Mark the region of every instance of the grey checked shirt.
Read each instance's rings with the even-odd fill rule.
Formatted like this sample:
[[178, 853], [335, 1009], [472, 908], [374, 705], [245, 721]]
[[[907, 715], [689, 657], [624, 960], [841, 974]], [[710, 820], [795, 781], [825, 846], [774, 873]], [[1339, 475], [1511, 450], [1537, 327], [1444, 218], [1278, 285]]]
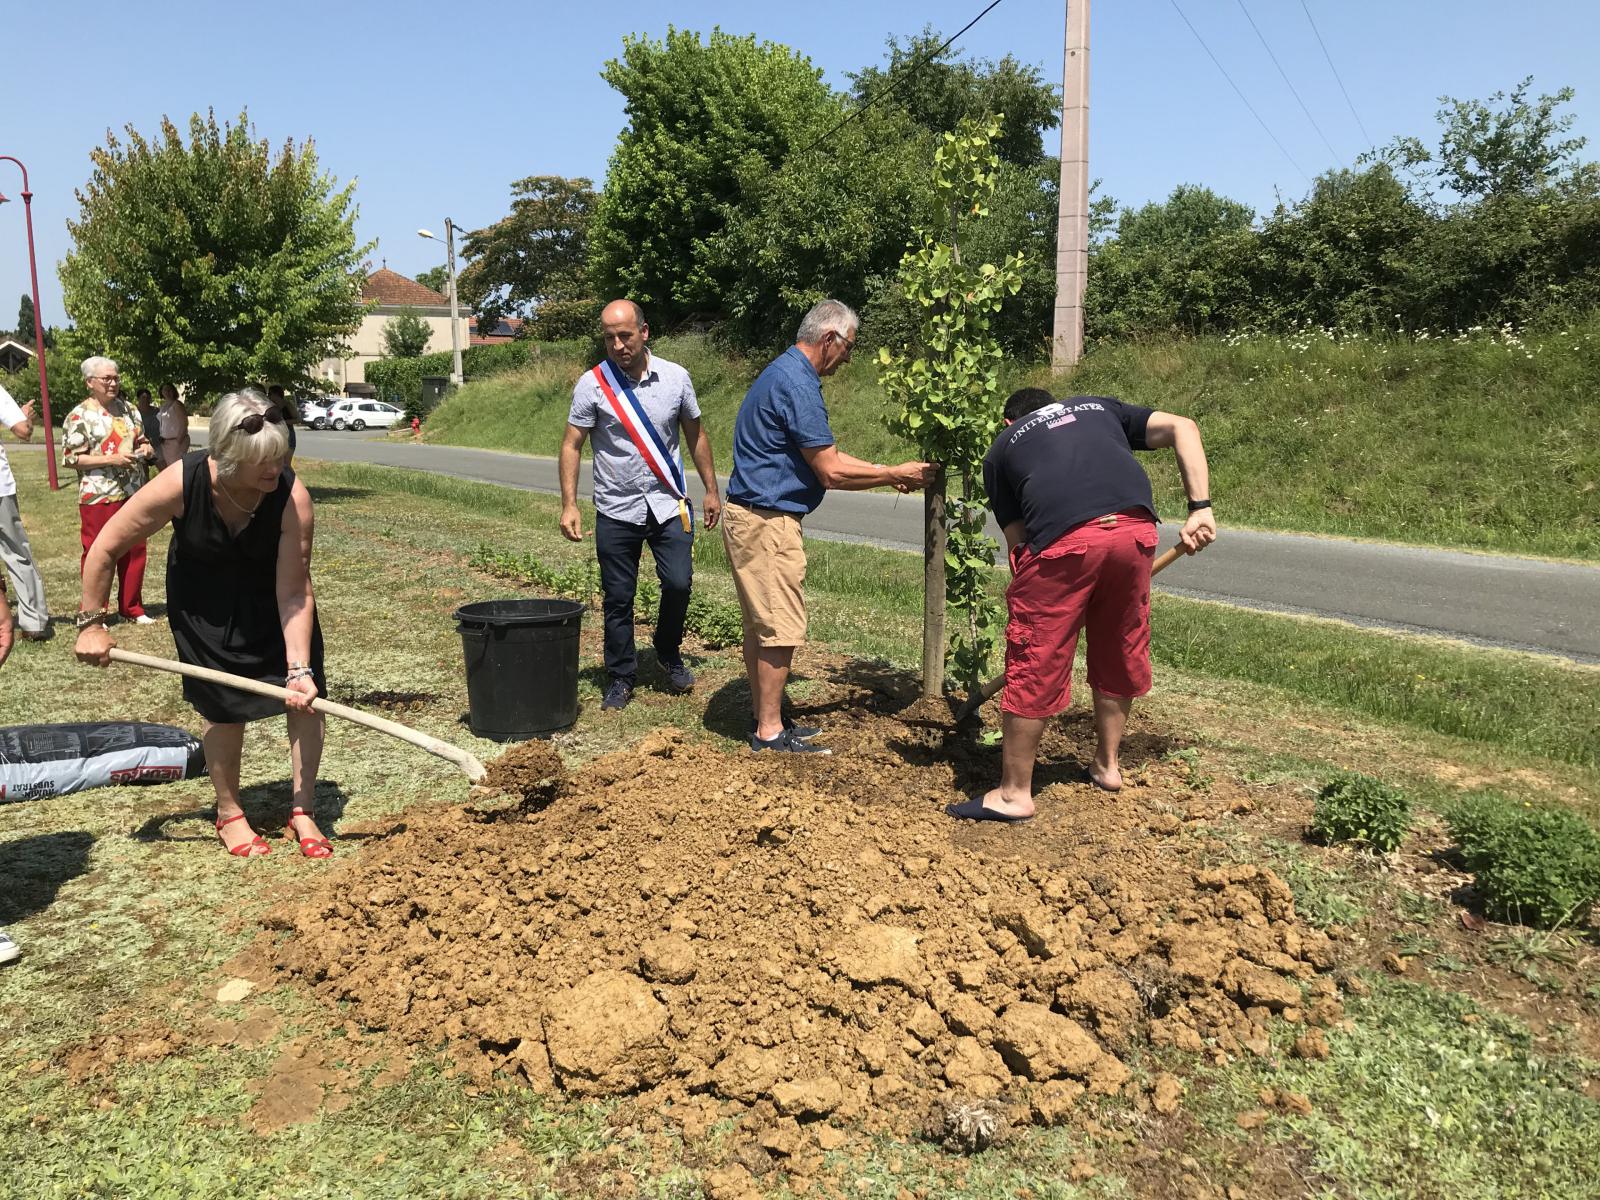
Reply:
[[[661, 485], [614, 414], [591, 370], [583, 374], [575, 384], [568, 423], [589, 431], [593, 447], [593, 498], [597, 511], [617, 521], [644, 526], [650, 513], [661, 523], [678, 517], [678, 501]], [[670, 454], [688, 469], [679, 452], [679, 423], [681, 418], [699, 419], [700, 411], [690, 376], [684, 368], [652, 353], [648, 355], [643, 379], [634, 380], [617, 371], [634, 394]], [[618, 398], [625, 405], [628, 399], [619, 392]]]

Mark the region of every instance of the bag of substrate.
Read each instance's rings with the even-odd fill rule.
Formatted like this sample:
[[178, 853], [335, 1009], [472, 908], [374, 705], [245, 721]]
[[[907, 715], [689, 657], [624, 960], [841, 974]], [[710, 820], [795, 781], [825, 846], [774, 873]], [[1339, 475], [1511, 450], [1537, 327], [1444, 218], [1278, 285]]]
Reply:
[[0, 803], [41, 799], [97, 787], [170, 782], [205, 775], [206, 768], [202, 743], [185, 729], [135, 721], [0, 727]]

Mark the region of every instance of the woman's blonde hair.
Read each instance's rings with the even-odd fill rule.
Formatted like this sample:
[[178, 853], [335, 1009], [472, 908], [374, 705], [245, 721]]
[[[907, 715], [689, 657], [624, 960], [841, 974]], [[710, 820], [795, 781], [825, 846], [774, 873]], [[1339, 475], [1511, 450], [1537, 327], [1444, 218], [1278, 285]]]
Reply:
[[256, 388], [246, 388], [226, 395], [217, 404], [209, 422], [209, 453], [221, 475], [232, 476], [245, 467], [269, 461], [286, 462], [289, 456], [289, 443], [286, 428], [281, 422], [264, 421], [257, 433], [248, 433], [239, 426], [250, 415], [263, 415], [277, 408]]

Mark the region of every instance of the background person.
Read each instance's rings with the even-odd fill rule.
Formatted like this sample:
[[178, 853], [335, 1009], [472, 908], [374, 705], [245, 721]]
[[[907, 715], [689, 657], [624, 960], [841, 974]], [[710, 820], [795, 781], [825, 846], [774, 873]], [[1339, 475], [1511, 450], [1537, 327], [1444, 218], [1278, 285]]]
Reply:
[[1072, 397], [1060, 402], [1041, 388], [1016, 391], [1005, 403], [1005, 425], [984, 461], [984, 477], [991, 508], [1005, 535], [1013, 577], [1007, 592], [1006, 684], [1002, 697], [1003, 729], [1002, 777], [999, 786], [946, 809], [951, 815], [968, 819], [1014, 821], [1033, 816], [1032, 775], [1045, 720], [1067, 708], [1078, 631], [1087, 629], [1087, 665], [1098, 745], [1088, 779], [1103, 790], [1116, 792], [1122, 784], [1118, 752], [1133, 698], [1150, 690], [1149, 633], [1150, 568], [1159, 537], [1150, 482], [1133, 452], [1173, 447], [1189, 500], [1189, 515], [1179, 534], [1181, 548], [1190, 555], [1210, 545], [1217, 533], [1209, 495], [1208, 466], [1197, 424], [1188, 418], [1099, 397]]
[[162, 463], [168, 465], [177, 462], [189, 452], [191, 441], [188, 428], [188, 414], [185, 406], [179, 398], [177, 388], [170, 382], [161, 385], [159, 392], [162, 402], [158, 409], [158, 425]]
[[145, 439], [151, 448], [151, 456], [147, 463], [147, 467], [158, 471], [167, 462], [162, 454], [162, 441], [160, 432], [159, 411], [153, 404], [150, 389], [141, 386], [135, 393], [136, 410]]
[[[310, 708], [315, 697], [326, 694], [322, 641], [309, 570], [313, 541], [313, 511], [308, 491], [287, 468], [288, 440], [280, 410], [254, 389], [225, 395], [210, 420], [208, 450], [194, 451], [155, 479], [106, 524], [87, 555], [76, 653], [80, 661], [105, 667], [112, 641], [105, 624], [111, 562], [169, 521], [173, 529], [167, 567], [169, 619], [180, 660], [286, 687], [294, 806], [286, 833], [307, 858], [328, 858], [333, 850], [313, 819], [314, 789], [324, 743], [324, 717]], [[245, 723], [280, 713], [285, 706], [275, 700], [186, 677], [183, 694], [204, 719], [203, 746], [217, 801], [216, 832], [231, 855], [247, 857], [268, 853], [269, 845], [250, 828], [239, 802], [240, 760]]]
[[803, 586], [806, 563], [801, 520], [821, 503], [827, 489], [860, 490], [889, 485], [904, 493], [927, 486], [935, 472], [929, 463], [909, 462], [887, 467], [855, 459], [836, 448], [819, 382], [850, 360], [860, 319], [838, 300], [824, 300], [805, 314], [793, 345], [763, 370], [743, 399], [736, 421], [723, 536], [744, 619], [744, 655], [753, 708], [752, 750], [827, 752], [804, 741], [816, 729], [800, 730], [782, 716], [783, 693], [796, 647], [805, 642], [807, 616]]
[[696, 679], [681, 658], [681, 646], [692, 585], [692, 512], [687, 500], [679, 448], [680, 430], [704, 487], [703, 513], [706, 529], [716, 528], [721, 510], [711, 450], [690, 376], [685, 369], [648, 351], [649, 330], [640, 307], [628, 299], [608, 303], [600, 316], [607, 360], [577, 380], [558, 462], [562, 502], [560, 528], [565, 537], [577, 542], [583, 535], [576, 494], [580, 453], [586, 437], [593, 436], [593, 496], [596, 509], [595, 547], [600, 569], [604, 620], [604, 653], [608, 682], [601, 709], [621, 709], [630, 701], [637, 677], [634, 606], [641, 549], [648, 544], [654, 557], [661, 594], [653, 641], [670, 692], [691, 691]]
[[[12, 613], [3, 590], [0, 588], [0, 666], [3, 666], [11, 651], [13, 644]], [[4, 928], [0, 926], [0, 965], [14, 961], [20, 954], [19, 948], [9, 936]], [[11, 399], [0, 389], [0, 394], [6, 401]], [[0, 454], [0, 463], [3, 463], [3, 454]]]
[[[4, 448], [0, 445], [0, 558], [17, 592], [16, 621], [20, 636], [32, 640], [42, 640], [48, 636], [49, 619], [42, 580], [22, 521], [17, 498], [17, 486]], [[4, 388], [0, 386], [0, 424], [21, 440], [28, 441], [33, 433], [33, 402], [20, 406]], [[7, 652], [10, 646], [11, 617], [9, 613], [3, 621]]]
[[267, 400], [279, 409], [287, 433], [289, 449], [289, 457], [291, 461], [297, 448], [295, 426], [298, 416], [298, 411], [293, 401], [286, 397], [285, 389], [282, 385], [274, 384], [267, 389]]
[[[67, 415], [63, 431], [63, 464], [79, 473], [80, 538], [83, 549], [80, 568], [99, 532], [140, 488], [145, 478], [144, 464], [154, 455], [137, 416], [120, 397], [120, 376], [115, 361], [94, 355], [80, 365], [90, 396]], [[139, 624], [152, 624], [142, 605], [142, 585], [146, 562], [145, 540], [130, 541], [116, 562], [119, 614]]]

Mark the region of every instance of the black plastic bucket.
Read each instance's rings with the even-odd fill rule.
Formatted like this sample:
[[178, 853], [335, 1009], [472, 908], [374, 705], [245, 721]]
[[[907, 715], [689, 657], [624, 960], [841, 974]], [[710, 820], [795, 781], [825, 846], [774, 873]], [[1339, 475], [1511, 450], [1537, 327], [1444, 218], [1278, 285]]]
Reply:
[[563, 599], [513, 599], [464, 604], [454, 614], [463, 643], [469, 699], [469, 726], [476, 736], [501, 741], [523, 740], [572, 725], [578, 714], [579, 631], [584, 604]]

